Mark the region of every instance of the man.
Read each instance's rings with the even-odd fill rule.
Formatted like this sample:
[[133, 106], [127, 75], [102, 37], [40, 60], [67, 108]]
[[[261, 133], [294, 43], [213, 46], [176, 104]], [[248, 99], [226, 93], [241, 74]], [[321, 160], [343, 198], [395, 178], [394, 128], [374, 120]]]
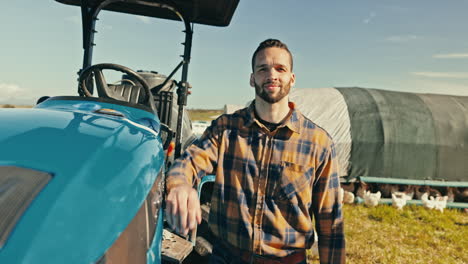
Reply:
[[344, 263], [345, 258], [342, 210], [339, 198], [339, 184], [335, 152], [331, 138], [325, 131], [303, 116], [288, 99], [288, 94], [295, 81], [292, 56], [286, 45], [279, 40], [269, 39], [261, 43], [253, 55], [250, 85], [255, 88], [255, 99], [250, 106], [231, 115], [221, 115], [203, 134], [198, 145], [191, 146], [174, 165], [168, 174], [167, 183], [168, 194], [166, 211], [169, 224], [180, 233], [186, 234], [201, 222], [200, 204], [194, 187], [199, 181], [199, 175], [216, 174], [216, 179], [213, 189], [209, 221], [210, 228], [218, 239], [214, 245], [211, 263], [306, 263], [304, 250], [310, 248], [314, 241], [313, 217], [319, 240], [319, 252], [321, 263]]

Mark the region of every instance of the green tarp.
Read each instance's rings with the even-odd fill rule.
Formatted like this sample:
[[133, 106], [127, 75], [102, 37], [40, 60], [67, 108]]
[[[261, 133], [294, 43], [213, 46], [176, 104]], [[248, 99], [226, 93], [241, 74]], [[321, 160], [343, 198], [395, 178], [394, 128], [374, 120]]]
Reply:
[[346, 101], [350, 118], [352, 145], [347, 180], [362, 176], [369, 176], [389, 178], [445, 180], [450, 181], [468, 181], [468, 112], [468, 97], [425, 94], [418, 94], [359, 88], [337, 88]]
[[464, 97], [441, 95], [419, 95], [430, 110], [434, 121], [438, 155], [436, 162], [436, 169], [435, 173], [437, 178], [448, 180], [457, 180], [468, 181], [468, 97]]
[[340, 175], [347, 180], [352, 180], [360, 176], [375, 177], [391, 179], [432, 180], [459, 181], [468, 182], [468, 96], [459, 96], [409, 93], [354, 87], [340, 88], [292, 89], [290, 98], [307, 117], [328, 131], [334, 140], [340, 165]]
[[383, 133], [380, 115], [377, 105], [374, 99], [367, 90], [358, 88], [337, 89], [343, 96], [347, 104], [351, 125], [351, 132], [352, 144], [348, 172], [348, 180], [359, 176], [368, 175], [374, 175], [382, 173], [384, 165], [383, 148]]

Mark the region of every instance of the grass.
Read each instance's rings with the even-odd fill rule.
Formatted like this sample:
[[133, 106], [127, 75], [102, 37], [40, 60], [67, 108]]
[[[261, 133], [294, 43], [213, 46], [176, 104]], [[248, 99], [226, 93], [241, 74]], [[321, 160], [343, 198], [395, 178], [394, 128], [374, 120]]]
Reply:
[[197, 109], [188, 109], [188, 110], [190, 117], [191, 120], [206, 121], [210, 121], [214, 119], [223, 113], [223, 110], [219, 110]]
[[[425, 209], [421, 206], [406, 206], [400, 211], [388, 205], [382, 205], [372, 208], [368, 208], [361, 205], [344, 205], [347, 263], [432, 263], [436, 264], [463, 263], [468, 263], [468, 214], [462, 211], [453, 209], [447, 209], [442, 213], [438, 211]], [[316, 258], [308, 263], [320, 263]]]

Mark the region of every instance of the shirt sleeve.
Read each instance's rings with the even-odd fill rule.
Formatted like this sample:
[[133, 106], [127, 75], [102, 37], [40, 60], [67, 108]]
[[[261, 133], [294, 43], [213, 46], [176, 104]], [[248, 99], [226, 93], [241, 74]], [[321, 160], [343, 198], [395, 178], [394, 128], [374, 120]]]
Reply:
[[331, 144], [329, 148], [325, 149], [320, 156], [320, 165], [316, 172], [316, 178], [314, 182], [312, 207], [314, 215], [318, 237], [319, 249], [320, 263], [345, 263], [345, 238], [344, 233], [342, 205], [339, 196], [339, 191], [340, 185], [338, 173], [337, 159], [333, 144]]
[[219, 135], [221, 118], [218, 118], [208, 127], [196, 145], [194, 144], [187, 148], [185, 152], [176, 160], [167, 175], [166, 186], [168, 192], [176, 186], [183, 184], [188, 184], [195, 186], [200, 178], [208, 174], [212, 174], [216, 169], [217, 165], [219, 141]]

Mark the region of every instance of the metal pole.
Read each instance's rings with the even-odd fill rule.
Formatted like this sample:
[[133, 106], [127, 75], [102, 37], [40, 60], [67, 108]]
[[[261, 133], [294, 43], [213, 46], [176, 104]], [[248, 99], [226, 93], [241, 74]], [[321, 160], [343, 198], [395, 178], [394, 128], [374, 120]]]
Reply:
[[[92, 19], [92, 14], [96, 11], [89, 7], [88, 6], [88, 0], [83, 0], [81, 6], [82, 19], [83, 37], [83, 47], [84, 51], [83, 62], [82, 68], [79, 70], [78, 75], [80, 74], [83, 69], [85, 69], [91, 65], [93, 50], [94, 42], [93, 44], [94, 39], [95, 29], [95, 20]], [[78, 93], [80, 96], [84, 96], [84, 92], [78, 86]], [[93, 93], [93, 88], [91, 84], [88, 89], [91, 94]]]
[[[98, 6], [89, 7], [89, 0], [82, 0], [81, 5], [82, 20], [83, 36], [83, 46], [84, 52], [82, 69], [77, 73], [80, 74], [82, 70], [86, 69], [87, 67], [91, 66], [93, 53], [93, 48], [95, 45], [94, 40], [94, 36], [97, 31], [95, 30], [96, 22], [98, 19], [97, 17], [102, 8], [114, 2], [118, 2], [123, 0], [108, 0], [101, 2]], [[91, 94], [93, 93], [93, 86], [89, 84], [88, 89]], [[83, 92], [78, 86], [78, 92], [80, 96], [84, 96]]]
[[438, 186], [441, 187], [464, 187], [464, 188], [468, 187], [468, 182], [466, 181], [448, 181], [426, 180], [409, 179], [395, 178], [390, 178], [366, 176], [359, 176], [360, 181], [366, 182], [369, 183], [378, 183], [395, 184], [418, 185]]
[[190, 62], [191, 54], [192, 40], [193, 32], [187, 19], [184, 18], [185, 30], [185, 42], [182, 44], [185, 46], [184, 51], [183, 60], [184, 64], [183, 65], [181, 81], [179, 85], [177, 90], [178, 100], [178, 115], [177, 124], [176, 137], [175, 158], [177, 158], [181, 155], [182, 145], [181, 139], [184, 110], [184, 108], [187, 104], [187, 99], [189, 84], [187, 81], [188, 73], [188, 67]]

